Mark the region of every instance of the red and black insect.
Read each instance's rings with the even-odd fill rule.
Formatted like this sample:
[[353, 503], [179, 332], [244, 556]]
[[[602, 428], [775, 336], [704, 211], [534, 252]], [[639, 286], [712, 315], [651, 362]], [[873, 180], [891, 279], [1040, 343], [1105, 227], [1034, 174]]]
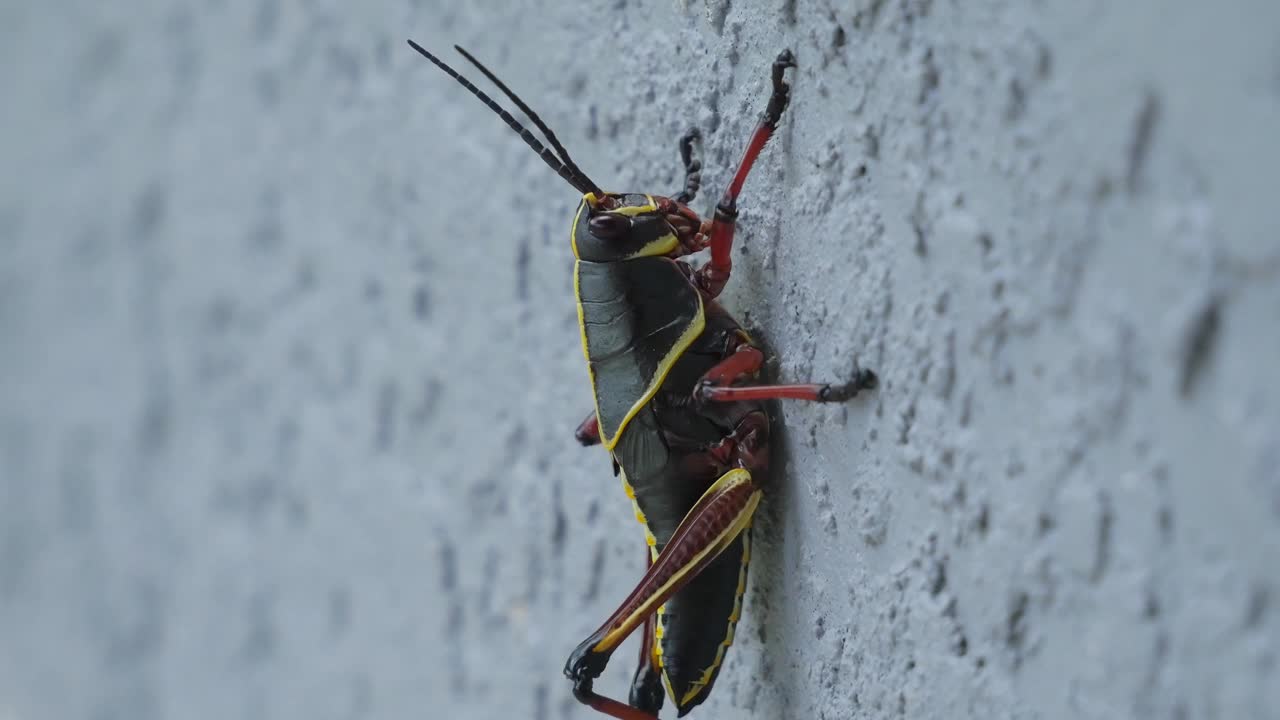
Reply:
[[[543, 132], [554, 153], [478, 88], [412, 40], [410, 45], [495, 111], [556, 172], [583, 195], [571, 228], [577, 302], [582, 341], [596, 406], [575, 432], [582, 445], [603, 445], [646, 533], [648, 570], [615, 612], [571, 653], [564, 669], [580, 702], [621, 720], [654, 720], [664, 701], [664, 688], [681, 716], [705, 700], [715, 681], [740, 615], [750, 554], [749, 529], [762, 492], [755, 479], [768, 467], [770, 425], [764, 401], [783, 398], [840, 402], [876, 385], [876, 374], [861, 369], [845, 384], [758, 385], [764, 354], [716, 299], [729, 279], [738, 197], [754, 162], [771, 137], [790, 99], [784, 72], [795, 65], [791, 51], [782, 51], [772, 66], [772, 95], [733, 178], [716, 207], [713, 219], [706, 221], [688, 207], [699, 189], [701, 164], [696, 155], [697, 131], [691, 131], [679, 143], [685, 171], [684, 188], [672, 197], [602, 191], [574, 162], [554, 134], [531, 109], [468, 52], [455, 48], [496, 86]], [[618, 645], [638, 628], [643, 632], [642, 648], [628, 703], [601, 696], [591, 689]], [[682, 257], [708, 248], [710, 260], [696, 270]]]

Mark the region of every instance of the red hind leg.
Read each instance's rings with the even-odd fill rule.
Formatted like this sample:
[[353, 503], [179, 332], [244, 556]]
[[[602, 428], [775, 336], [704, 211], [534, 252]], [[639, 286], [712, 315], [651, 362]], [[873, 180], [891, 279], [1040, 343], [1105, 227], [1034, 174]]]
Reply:
[[573, 690], [575, 698], [580, 702], [603, 714], [622, 720], [658, 720], [657, 716], [621, 702], [595, 693], [590, 679], [585, 681], [575, 682]]
[[[632, 683], [628, 704], [594, 693], [591, 681], [575, 683], [574, 690], [575, 697], [581, 702], [604, 714], [623, 720], [656, 720], [665, 698], [653, 653], [654, 643], [654, 615], [645, 620], [642, 631], [643, 637], [638, 667]], [[646, 564], [651, 567], [653, 560], [650, 551], [646, 546]]]
[[726, 473], [709, 488], [684, 518], [669, 541], [630, 594], [602, 626], [575, 649], [565, 665], [565, 673], [574, 683], [574, 695], [583, 703], [621, 720], [652, 720], [655, 716], [640, 709], [597, 694], [592, 689], [594, 680], [604, 669], [611, 655], [622, 641], [650, 618], [658, 608], [729, 546], [749, 524], [762, 495], [746, 469], [735, 469]]

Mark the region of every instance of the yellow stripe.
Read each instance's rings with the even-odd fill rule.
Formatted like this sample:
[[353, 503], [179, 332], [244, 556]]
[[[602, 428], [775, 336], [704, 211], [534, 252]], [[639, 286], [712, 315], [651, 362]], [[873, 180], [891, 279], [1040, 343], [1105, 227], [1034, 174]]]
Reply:
[[679, 243], [675, 234], [666, 234], [646, 244], [641, 248], [635, 252], [625, 257], [624, 260], [628, 260], [645, 257], [665, 256], [670, 254], [677, 249]]
[[662, 654], [662, 646], [661, 641], [665, 634], [665, 624], [664, 620], [665, 608], [665, 604], [658, 609], [656, 616], [655, 635], [655, 657], [665, 685], [667, 689], [668, 696], [674, 699], [676, 695], [664, 662]]
[[747, 575], [747, 569], [750, 558], [750, 538], [746, 531], [752, 526], [749, 520], [743, 534], [744, 550], [740, 568], [738, 584], [735, 593], [735, 602], [729, 617], [729, 622], [725, 638], [717, 649], [717, 653], [711, 665], [703, 670], [699, 679], [690, 685], [690, 688], [678, 702], [678, 706], [686, 705], [704, 690], [710, 682], [717, 668], [722, 664], [727, 650], [732, 644], [734, 640], [736, 625], [741, 613], [742, 603], [745, 594]]
[[668, 673], [665, 667], [660, 666], [661, 670], [661, 676], [667, 692], [668, 696], [674, 699], [676, 698], [676, 694]]
[[[659, 639], [655, 645], [655, 650], [662, 679], [664, 685], [668, 696], [674, 700], [677, 696], [670, 678], [669, 674], [662, 661], [661, 650], [661, 643]], [[659, 616], [659, 623], [661, 623], [661, 610]]]
[[651, 555], [656, 555], [656, 538], [653, 534], [648, 524], [645, 516], [635, 498], [635, 492], [626, 475], [625, 470], [619, 467], [619, 476], [622, 482], [625, 494], [632, 500], [633, 508], [636, 518], [642, 526], [644, 531], [646, 542], [650, 549]]
[[[625, 637], [627, 628], [633, 628], [646, 616], [655, 612], [653, 599], [666, 593], [705, 558], [719, 554], [750, 522], [762, 495], [758, 488], [751, 496], [742, 510], [735, 516], [733, 521], [702, 550], [682, 566], [639, 607], [613, 630], [605, 635], [592, 649], [597, 652], [604, 652], [619, 643]], [[729, 489], [733, 486], [750, 481], [751, 476], [745, 469], [735, 469], [728, 472], [713, 484], [704, 495]], [[680, 525], [690, 520], [688, 515]]]
[[[667, 255], [676, 250], [678, 246], [678, 240], [675, 234], [667, 234], [648, 243], [639, 250], [622, 259], [628, 260], [636, 258]], [[576, 242], [576, 229], [579, 224], [582, 212], [589, 206], [594, 207], [599, 201], [593, 194], [589, 193], [584, 196], [584, 202], [580, 204], [571, 226], [571, 245], [575, 258], [579, 257], [578, 248]], [[652, 196], [646, 195], [649, 204], [636, 207], [623, 207], [610, 211], [615, 214], [633, 217], [637, 215], [659, 211]]]
[[[599, 430], [604, 449], [612, 451], [623, 430], [648, 401], [654, 396], [676, 361], [701, 333], [705, 327], [705, 313], [701, 293], [695, 293], [698, 299], [699, 307], [694, 320], [659, 364], [656, 373], [640, 399], [636, 401], [624, 417], [612, 436], [606, 436], [602, 425]], [[588, 368], [598, 419], [599, 409], [595, 373], [591, 366], [589, 350], [584, 321], [584, 310], [581, 300], [579, 275], [581, 262], [579, 257], [575, 231], [582, 213], [589, 203], [596, 199], [588, 192], [579, 208], [570, 230], [570, 239], [575, 258], [574, 273], [574, 292], [579, 322], [581, 343]], [[647, 244], [629, 258], [665, 255], [675, 250], [678, 240], [674, 234], [668, 234]], [[619, 208], [613, 212], [625, 215], [634, 215], [658, 210], [651, 195], [646, 195], [649, 204], [644, 206]]]
[[[570, 234], [571, 246], [575, 259], [579, 258], [578, 247], [576, 243], [576, 229], [578, 225], [581, 214], [592, 197], [592, 193], [588, 193], [584, 198], [584, 202], [580, 204], [580, 206], [571, 225]], [[576, 294], [576, 280], [575, 278], [575, 296]]]
[[645, 194], [648, 204], [641, 206], [625, 206], [614, 209], [610, 211], [616, 214], [633, 217], [637, 215], [657, 211], [657, 207], [651, 195]]
[[[697, 291], [698, 309], [693, 321], [659, 363], [653, 378], [643, 394], [633, 405], [624, 417], [611, 437], [606, 437], [602, 426], [600, 432], [602, 443], [606, 449], [612, 451], [626, 426], [652, 398], [656, 393], [676, 362], [703, 331], [705, 327], [705, 311], [701, 294]], [[593, 391], [595, 390], [595, 377], [592, 371], [591, 376]], [[582, 330], [585, 353], [585, 329]], [[581, 319], [582, 308], [579, 300], [579, 311]]]

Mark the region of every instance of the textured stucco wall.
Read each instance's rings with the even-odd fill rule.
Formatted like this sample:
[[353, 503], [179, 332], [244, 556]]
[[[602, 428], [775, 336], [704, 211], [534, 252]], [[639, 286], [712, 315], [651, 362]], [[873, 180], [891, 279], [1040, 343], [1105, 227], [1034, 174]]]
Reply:
[[[679, 132], [694, 123], [707, 135], [704, 209], [724, 183], [765, 96], [768, 61], [784, 46], [799, 56], [791, 114], [746, 189], [730, 304], [770, 341], [783, 379], [838, 378], [856, 356], [882, 375], [880, 392], [842, 407], [787, 405], [778, 411], [784, 457], [757, 525], [751, 587], [738, 641], [702, 718], [1275, 718], [1280, 702], [1280, 206], [1280, 4], [1267, 0], [708, 2], [257, 2], [3, 3], [0, 32], [0, 716], [3, 720], [211, 718], [584, 718], [560, 673], [565, 654], [609, 612], [639, 574], [641, 534], [603, 453], [577, 448], [570, 433], [590, 404], [575, 326], [566, 231], [575, 196], [486, 111], [402, 44], [408, 35], [439, 51], [458, 41], [491, 64], [551, 122], [588, 172], [613, 189], [674, 190]], [[621, 695], [633, 669], [629, 644], [599, 686]]]

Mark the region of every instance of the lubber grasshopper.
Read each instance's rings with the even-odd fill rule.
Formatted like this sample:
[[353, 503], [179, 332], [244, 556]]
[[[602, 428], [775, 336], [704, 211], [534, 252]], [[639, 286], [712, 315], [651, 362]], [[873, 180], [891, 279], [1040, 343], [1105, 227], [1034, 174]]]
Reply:
[[[596, 406], [575, 431], [582, 445], [603, 445], [645, 531], [648, 569], [634, 589], [604, 624], [573, 651], [564, 667], [579, 701], [620, 720], [654, 720], [664, 701], [664, 686], [681, 716], [705, 700], [716, 678], [740, 615], [750, 554], [749, 529], [762, 492], [754, 479], [767, 468], [770, 426], [764, 401], [786, 398], [824, 402], [844, 400], [876, 385], [875, 373], [855, 368], [851, 381], [841, 384], [763, 385], [758, 382], [765, 355], [716, 300], [730, 277], [737, 199], [752, 166], [773, 133], [790, 99], [784, 72], [795, 65], [791, 51], [781, 53], [772, 66], [772, 94], [736, 172], [708, 222], [688, 207], [701, 186], [696, 130], [679, 142], [686, 177], [683, 188], [672, 197], [602, 191], [574, 162], [554, 134], [532, 110], [468, 52], [455, 48], [529, 117], [555, 151], [550, 150], [486, 94], [412, 40], [410, 45], [495, 111], [553, 169], [582, 195], [569, 235], [575, 259], [574, 281], [582, 341]], [[622, 640], [643, 626], [643, 639], [638, 669], [626, 704], [593, 692], [593, 684]], [[710, 260], [697, 270], [680, 258], [710, 248]]]

